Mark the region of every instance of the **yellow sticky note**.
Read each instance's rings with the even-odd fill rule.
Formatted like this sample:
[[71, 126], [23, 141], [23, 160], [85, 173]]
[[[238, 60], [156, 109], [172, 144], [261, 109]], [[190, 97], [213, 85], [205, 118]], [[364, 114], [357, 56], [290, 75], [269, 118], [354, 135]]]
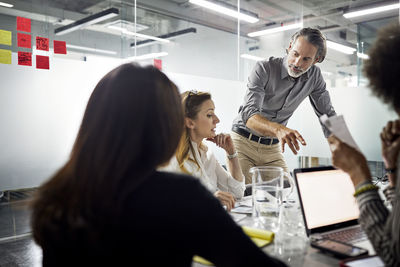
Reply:
[[259, 247], [263, 247], [267, 245], [272, 242], [271, 240], [267, 240], [254, 237], [251, 237], [251, 240]]
[[2, 44], [10, 46], [12, 45], [12, 33], [11, 31], [1, 30], [0, 31], [0, 44]]
[[272, 242], [274, 238], [274, 234], [273, 232], [268, 230], [260, 229], [244, 226], [242, 226], [243, 231], [250, 237], [253, 238], [263, 239], [264, 240], [269, 241], [268, 243]]
[[11, 55], [12, 51], [10, 50], [8, 50], [0, 49], [0, 63], [3, 64], [11, 64]]
[[201, 264], [209, 266], [213, 266], [214, 264], [199, 256], [195, 255], [193, 258], [193, 261], [197, 262]]

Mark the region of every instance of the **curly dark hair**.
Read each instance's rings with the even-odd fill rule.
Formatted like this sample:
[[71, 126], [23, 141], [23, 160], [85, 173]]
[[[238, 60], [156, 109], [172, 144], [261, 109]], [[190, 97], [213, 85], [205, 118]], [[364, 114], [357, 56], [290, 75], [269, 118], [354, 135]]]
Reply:
[[387, 26], [379, 31], [378, 37], [376, 41], [369, 51], [369, 59], [364, 62], [364, 68], [363, 70], [365, 75], [369, 80], [369, 86], [374, 94], [392, 107], [395, 111], [400, 112], [400, 89], [398, 83], [398, 76], [400, 72], [400, 27], [397, 23]]

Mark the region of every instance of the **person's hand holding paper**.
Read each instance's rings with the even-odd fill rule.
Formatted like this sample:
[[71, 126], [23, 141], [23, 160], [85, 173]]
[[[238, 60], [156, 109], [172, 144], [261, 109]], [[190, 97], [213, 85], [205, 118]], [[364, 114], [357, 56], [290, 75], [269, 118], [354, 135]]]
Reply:
[[324, 115], [320, 117], [321, 123], [326, 126], [331, 133], [331, 135], [328, 139], [329, 144], [332, 154], [332, 162], [334, 166], [341, 169], [349, 174], [352, 181], [355, 186], [361, 183], [371, 179], [369, 170], [366, 159], [355, 142], [349, 131], [344, 119], [343, 115], [328, 117]]
[[356, 148], [359, 152], [360, 150], [358, 146], [351, 135], [351, 134], [348, 128], [344, 119], [343, 115], [327, 117], [326, 113], [320, 117], [320, 119], [321, 123], [328, 128], [328, 129], [331, 133], [331, 134], [335, 136], [343, 142], [354, 148]]

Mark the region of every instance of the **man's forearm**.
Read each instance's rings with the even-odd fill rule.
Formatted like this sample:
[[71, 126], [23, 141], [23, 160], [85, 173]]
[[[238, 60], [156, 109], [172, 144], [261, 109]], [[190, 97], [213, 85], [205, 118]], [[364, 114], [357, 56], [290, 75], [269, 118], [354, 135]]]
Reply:
[[276, 136], [277, 130], [283, 125], [277, 124], [279, 123], [272, 122], [258, 114], [256, 114], [251, 117], [250, 117], [246, 123], [246, 127], [247, 127], [257, 132], [258, 132], [264, 136], [271, 136], [276, 137], [277, 135]]
[[299, 141], [303, 146], [306, 145], [306, 142], [298, 131], [288, 128], [283, 125], [273, 122], [272, 122], [258, 114], [256, 114], [249, 118], [246, 124], [247, 127], [251, 129], [260, 133], [264, 136], [269, 136], [276, 137], [279, 141], [281, 145], [282, 153], [283, 151], [286, 143], [295, 155], [297, 152], [300, 148], [298, 142]]

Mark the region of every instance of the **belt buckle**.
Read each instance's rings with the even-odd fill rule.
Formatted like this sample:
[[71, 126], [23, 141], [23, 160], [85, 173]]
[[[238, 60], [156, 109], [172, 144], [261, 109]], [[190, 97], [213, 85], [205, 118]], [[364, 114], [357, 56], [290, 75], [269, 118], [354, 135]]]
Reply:
[[259, 145], [262, 139], [262, 137], [258, 137], [258, 140], [257, 142]]

